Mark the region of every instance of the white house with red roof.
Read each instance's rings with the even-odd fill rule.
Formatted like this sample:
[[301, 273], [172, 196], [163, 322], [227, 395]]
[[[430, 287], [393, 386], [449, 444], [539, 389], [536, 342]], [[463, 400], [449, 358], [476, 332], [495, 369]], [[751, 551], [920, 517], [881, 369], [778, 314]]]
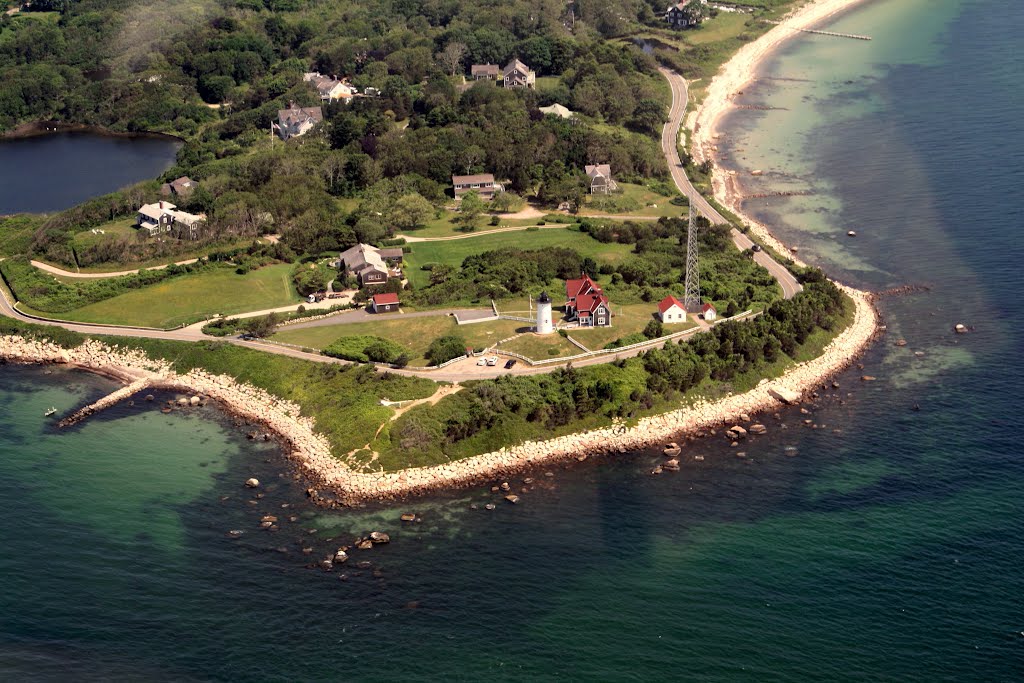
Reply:
[[611, 326], [611, 314], [609, 300], [600, 287], [588, 275], [584, 274], [580, 279], [566, 280], [566, 313], [569, 320], [575, 320], [582, 326]]
[[717, 316], [717, 312], [713, 305], [709, 303], [705, 303], [702, 307], [702, 316], [705, 321], [712, 321], [716, 320]]
[[372, 296], [370, 309], [374, 313], [382, 313], [398, 311], [400, 304], [398, 295], [394, 293], [380, 293]]
[[669, 295], [662, 300], [658, 305], [659, 315], [663, 323], [677, 323], [686, 322], [687, 318], [687, 314], [684, 305], [676, 297]]

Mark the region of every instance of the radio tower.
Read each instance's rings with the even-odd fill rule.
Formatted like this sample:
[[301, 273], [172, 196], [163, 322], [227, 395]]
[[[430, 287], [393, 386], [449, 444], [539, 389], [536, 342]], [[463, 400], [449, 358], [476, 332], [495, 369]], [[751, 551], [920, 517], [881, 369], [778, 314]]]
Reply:
[[689, 217], [687, 241], [687, 256], [685, 278], [685, 287], [684, 306], [687, 311], [693, 313], [699, 312], [701, 304], [699, 285], [698, 251], [697, 244], [697, 214], [692, 204], [689, 208]]

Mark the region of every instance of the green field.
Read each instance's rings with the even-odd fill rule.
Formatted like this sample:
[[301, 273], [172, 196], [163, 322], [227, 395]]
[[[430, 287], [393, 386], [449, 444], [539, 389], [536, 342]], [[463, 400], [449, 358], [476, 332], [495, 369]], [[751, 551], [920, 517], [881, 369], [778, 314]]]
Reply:
[[83, 307], [56, 317], [75, 321], [166, 328], [197, 321], [218, 314], [233, 314], [278, 307], [301, 301], [292, 284], [290, 274], [292, 267], [289, 263], [265, 267], [241, 276], [226, 268], [214, 271], [178, 277]]
[[[592, 350], [601, 350], [608, 344], [623, 337], [643, 331], [647, 324], [653, 320], [657, 320], [657, 303], [648, 303], [617, 305], [612, 301], [611, 307], [613, 313], [612, 326], [608, 327], [578, 328], [568, 331], [572, 337]], [[695, 323], [690, 322], [680, 324], [664, 325], [665, 335], [695, 327]]]
[[682, 216], [687, 210], [686, 205], [678, 206], [670, 201], [679, 194], [666, 196], [641, 185], [618, 183], [620, 191], [605, 195], [587, 195], [585, 207], [580, 210], [580, 216], [599, 214], [616, 214], [658, 217], [662, 216], [675, 217]]
[[540, 249], [554, 247], [566, 247], [574, 250], [582, 256], [594, 258], [598, 263], [620, 263], [632, 250], [632, 245], [599, 242], [588, 235], [569, 228], [500, 233], [455, 240], [417, 243], [411, 244], [412, 252], [405, 256], [406, 273], [411, 282], [418, 287], [427, 286], [430, 274], [420, 268], [425, 263], [442, 263], [458, 267], [467, 256], [501, 248]]
[[518, 337], [508, 343], [500, 345], [498, 350], [514, 352], [535, 360], [540, 360], [570, 356], [584, 352], [582, 350], [558, 334], [540, 335], [529, 333]]
[[294, 329], [284, 328], [273, 336], [273, 340], [319, 350], [324, 348], [341, 337], [357, 335], [371, 335], [384, 338], [403, 346], [411, 356], [410, 365], [422, 367], [428, 365], [424, 355], [431, 342], [438, 337], [450, 334], [456, 334], [464, 338], [468, 346], [475, 348], [484, 348], [515, 334], [519, 330], [529, 327], [527, 323], [504, 320], [464, 325], [459, 326], [451, 316], [439, 315], [426, 317], [399, 319], [393, 318], [362, 322]]

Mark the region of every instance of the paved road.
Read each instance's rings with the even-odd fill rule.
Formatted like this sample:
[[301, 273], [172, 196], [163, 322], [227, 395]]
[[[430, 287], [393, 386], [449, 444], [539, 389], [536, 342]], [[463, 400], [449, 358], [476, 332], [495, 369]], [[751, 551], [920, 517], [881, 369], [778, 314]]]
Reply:
[[354, 309], [354, 310], [329, 317], [311, 321], [291, 324], [284, 328], [288, 330], [318, 327], [391, 320], [454, 315], [465, 321], [493, 315], [493, 311], [489, 309], [452, 309], [434, 310], [392, 314], [372, 314], [363, 309]]
[[[669, 82], [672, 94], [672, 102], [669, 114], [669, 120], [664, 126], [662, 136], [662, 147], [673, 179], [679, 190], [688, 197], [691, 204], [714, 224], [725, 224], [730, 222], [696, 190], [686, 175], [679, 158], [677, 142], [679, 130], [685, 116], [688, 99], [688, 92], [686, 82], [678, 73], [662, 67], [660, 71]], [[754, 253], [754, 260], [766, 269], [778, 282], [786, 299], [791, 298], [803, 288], [790, 271], [765, 252]], [[752, 240], [734, 227], [730, 232], [734, 244], [741, 250], [749, 249], [753, 244]]]

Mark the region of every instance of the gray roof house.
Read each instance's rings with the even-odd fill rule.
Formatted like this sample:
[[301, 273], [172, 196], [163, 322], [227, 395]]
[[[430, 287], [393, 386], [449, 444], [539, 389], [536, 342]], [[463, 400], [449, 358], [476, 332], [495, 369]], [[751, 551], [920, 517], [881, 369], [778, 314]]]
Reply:
[[275, 126], [280, 137], [285, 140], [302, 135], [324, 120], [321, 107], [296, 107], [292, 105], [289, 109], [278, 110], [278, 122]]
[[501, 70], [499, 66], [495, 64], [473, 64], [471, 67], [471, 78], [474, 80], [485, 80], [483, 79], [497, 80], [501, 75]]
[[536, 76], [534, 71], [518, 59], [514, 59], [503, 69], [503, 84], [505, 88], [535, 88], [535, 82]]
[[502, 186], [496, 183], [493, 174], [475, 174], [477, 175], [457, 176], [452, 176], [455, 200], [459, 200], [467, 193], [471, 191], [476, 191], [482, 199], [488, 201], [493, 198], [495, 193], [502, 190]]
[[389, 271], [386, 261], [401, 261], [403, 254], [401, 248], [389, 249], [379, 249], [370, 245], [358, 244], [339, 254], [338, 267], [359, 280], [360, 286], [383, 284], [387, 282]]
[[183, 198], [187, 197], [195, 189], [196, 185], [195, 181], [186, 176], [183, 176], [162, 185], [160, 191], [163, 196], [170, 196], [172, 195]]
[[607, 194], [618, 189], [617, 183], [612, 178], [609, 164], [602, 164], [598, 165], [589, 165], [585, 166], [585, 172], [588, 178], [589, 185], [591, 194]]
[[205, 222], [205, 216], [192, 214], [177, 210], [175, 204], [163, 201], [157, 203], [144, 205], [137, 211], [136, 227], [145, 231], [150, 237], [173, 233], [176, 237], [184, 239], [198, 239], [200, 226]]

